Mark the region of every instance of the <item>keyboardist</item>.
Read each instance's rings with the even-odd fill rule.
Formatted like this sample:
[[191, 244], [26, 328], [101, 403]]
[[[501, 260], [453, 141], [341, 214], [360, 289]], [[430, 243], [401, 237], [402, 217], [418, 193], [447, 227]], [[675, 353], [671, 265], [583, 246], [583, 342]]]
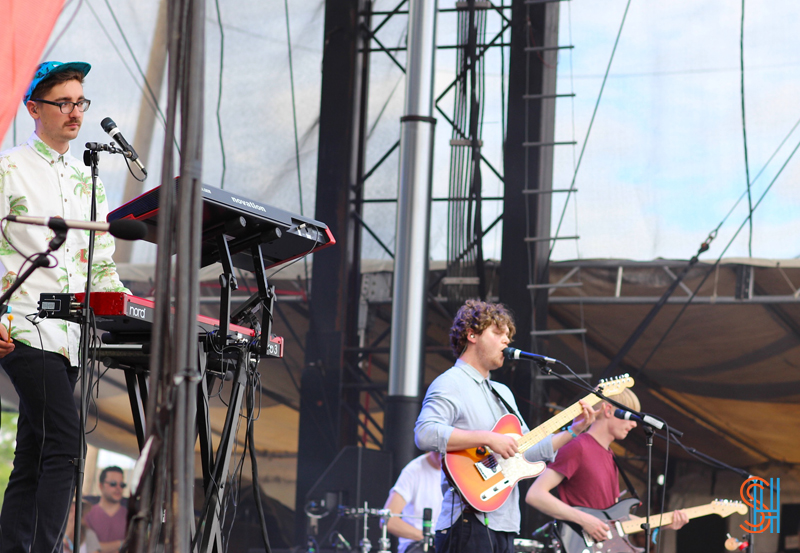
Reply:
[[[10, 304], [15, 317], [11, 333], [12, 343], [0, 343], [2, 364], [20, 396], [18, 430], [14, 463], [0, 515], [0, 552], [13, 551], [49, 552], [55, 550], [69, 508], [74, 476], [73, 460], [78, 457], [80, 428], [73, 392], [78, 374], [79, 325], [59, 320], [44, 320], [34, 325], [26, 315], [37, 313], [37, 301], [41, 292], [83, 292], [86, 286], [88, 235], [83, 231], [71, 231], [62, 247], [51, 256], [58, 262], [51, 268], [38, 269], [13, 296]], [[69, 143], [77, 137], [90, 101], [84, 96], [83, 81], [90, 68], [88, 63], [45, 62], [39, 66], [23, 101], [36, 129], [25, 143], [0, 154], [0, 213], [89, 220], [92, 183], [88, 170], [73, 154]], [[26, 257], [44, 250], [54, 233], [47, 227], [5, 222], [5, 238], [0, 239], [0, 259], [6, 271], [2, 279], [4, 291], [15, 280]], [[127, 291], [119, 280], [113, 260], [114, 240], [108, 233], [99, 233], [96, 239], [93, 263], [93, 291]], [[108, 208], [102, 183], [97, 182], [97, 220], [105, 220]]]

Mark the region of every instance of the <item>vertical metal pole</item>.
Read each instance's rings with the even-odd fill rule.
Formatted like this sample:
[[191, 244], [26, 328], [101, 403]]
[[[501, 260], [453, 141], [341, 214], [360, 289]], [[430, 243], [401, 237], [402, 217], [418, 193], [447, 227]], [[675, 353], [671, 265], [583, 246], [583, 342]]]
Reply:
[[429, 241], [430, 205], [432, 181], [433, 147], [435, 120], [432, 116], [434, 93], [434, 77], [436, 46], [437, 0], [409, 0], [409, 10], [405, 115], [401, 118], [400, 167], [397, 218], [389, 381], [384, 434], [384, 447], [394, 454], [395, 474], [399, 472], [416, 454], [413, 438], [413, 428], [420, 406], [419, 392], [423, 369]]
[[[547, 95], [555, 93], [556, 51], [530, 51], [525, 48], [537, 46], [554, 46], [558, 44], [558, 2], [528, 4], [525, 0], [513, 0], [508, 95], [507, 133], [505, 152], [502, 270], [500, 274], [500, 300], [514, 310], [517, 329], [515, 347], [539, 351], [531, 335], [532, 329], [546, 329], [548, 296], [545, 289], [541, 294], [528, 290], [527, 285], [547, 281], [547, 259], [550, 242], [535, 242], [530, 246], [523, 240], [527, 236], [550, 236], [550, 207], [551, 203], [553, 147], [524, 147], [524, 142], [551, 142], [554, 138], [555, 98], [525, 98], [529, 95]], [[542, 388], [533, 371], [519, 370], [500, 375], [500, 380], [514, 388], [519, 405], [530, 405], [523, 414], [531, 426], [539, 424], [544, 415], [540, 408]], [[522, 536], [537, 527], [536, 510], [522, 509]], [[537, 194], [525, 194], [525, 190], [542, 191]]]
[[[538, 163], [529, 169], [539, 172], [535, 177], [539, 190], [546, 191], [552, 190], [554, 146], [534, 148], [534, 155], [538, 155]], [[540, 53], [542, 62], [541, 77], [541, 94], [553, 96], [556, 92], [556, 70], [558, 59], [558, 50], [548, 50]], [[542, 238], [551, 236], [552, 193], [536, 194], [537, 208], [535, 224], [535, 236]], [[534, 243], [533, 283], [540, 284], [549, 282], [549, 256], [553, 241], [540, 241]], [[553, 142], [555, 137], [555, 98], [545, 98], [541, 101], [538, 135], [540, 141]], [[559, 2], [545, 4], [543, 27], [544, 46], [554, 48], [558, 46]], [[533, 295], [534, 317], [534, 328], [538, 330], [546, 330], [549, 292], [547, 289], [537, 289]], [[534, 351], [545, 351], [543, 344], [536, 343]]]
[[[160, 224], [158, 228], [158, 246], [155, 276], [155, 313], [152, 334], [163, 338], [152, 342], [149, 370], [149, 389], [151, 393], [146, 407], [147, 437], [155, 437], [158, 441], [152, 472], [146, 472], [139, 490], [131, 490], [139, 494], [137, 512], [132, 522], [134, 539], [131, 550], [137, 553], [152, 551], [154, 545], [158, 543], [162, 526], [163, 500], [166, 494], [164, 483], [167, 477], [166, 465], [167, 459], [166, 448], [161, 446], [166, 424], [161, 423], [156, 415], [162, 402], [162, 394], [169, 376], [168, 369], [173, 353], [175, 336], [170, 306], [173, 292], [171, 268], [172, 262], [174, 224]], [[180, 77], [180, 4], [170, 1], [167, 5], [168, 47], [168, 101], [166, 107], [166, 127], [161, 176], [161, 187], [159, 201], [159, 216], [163, 222], [175, 221], [174, 150], [171, 138], [174, 134], [176, 126]]]
[[359, 391], [347, 386], [348, 372], [342, 368], [346, 362], [346, 348], [358, 346], [357, 320], [360, 279], [361, 230], [354, 214], [361, 216], [361, 176], [363, 172], [363, 147], [364, 143], [366, 88], [361, 83], [367, 73], [369, 43], [365, 38], [365, 21], [372, 6], [366, 0], [326, 0], [324, 45], [315, 218], [325, 222], [337, 240], [337, 246], [314, 254], [311, 297], [309, 308], [309, 331], [306, 338], [305, 361], [301, 384], [297, 471], [295, 544], [305, 544], [307, 519], [303, 509], [310, 489], [344, 446], [356, 444], [357, 424], [354, 414], [358, 407]]
[[194, 532], [193, 498], [194, 478], [194, 455], [197, 384], [199, 380], [196, 325], [199, 297], [200, 240], [202, 233], [202, 180], [205, 44], [205, 0], [187, 0], [186, 24], [187, 28], [181, 97], [181, 152], [180, 179], [177, 200], [175, 291], [175, 343], [173, 364], [176, 404], [172, 430], [174, 438], [172, 463], [173, 475], [173, 552], [189, 553], [191, 536]]

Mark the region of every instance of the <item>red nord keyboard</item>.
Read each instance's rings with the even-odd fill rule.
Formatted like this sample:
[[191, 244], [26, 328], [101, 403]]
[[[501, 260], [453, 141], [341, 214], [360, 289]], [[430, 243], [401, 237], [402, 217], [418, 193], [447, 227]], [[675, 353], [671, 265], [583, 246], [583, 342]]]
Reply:
[[[110, 333], [119, 335], [126, 334], [146, 335], [151, 332], [155, 314], [155, 303], [151, 300], [120, 292], [93, 292], [90, 297], [90, 305], [93, 310], [97, 327]], [[76, 321], [81, 317], [85, 293], [41, 293], [39, 303], [41, 316]], [[197, 315], [197, 330], [202, 333], [214, 331], [219, 328], [219, 321], [203, 315]], [[276, 357], [283, 357], [283, 337], [271, 336], [267, 356]], [[242, 338], [255, 336], [255, 332], [249, 328], [231, 324], [228, 331]]]

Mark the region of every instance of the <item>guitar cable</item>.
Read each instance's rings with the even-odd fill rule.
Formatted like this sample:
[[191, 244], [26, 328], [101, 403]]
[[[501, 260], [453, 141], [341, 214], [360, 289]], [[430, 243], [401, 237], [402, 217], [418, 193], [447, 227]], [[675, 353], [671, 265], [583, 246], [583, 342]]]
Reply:
[[495, 549], [495, 545], [492, 540], [492, 536], [491, 532], [489, 528], [489, 524], [488, 513], [483, 513], [484, 517], [484, 526], [486, 530], [487, 536], [488, 539], [492, 549], [493, 553]]

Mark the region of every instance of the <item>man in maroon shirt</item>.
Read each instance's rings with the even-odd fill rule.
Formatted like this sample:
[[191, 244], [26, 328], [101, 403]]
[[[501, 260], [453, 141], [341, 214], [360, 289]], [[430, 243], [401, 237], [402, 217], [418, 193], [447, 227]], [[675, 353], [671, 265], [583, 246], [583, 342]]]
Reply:
[[[610, 446], [613, 441], [624, 439], [630, 430], [636, 427], [636, 422], [619, 419], [614, 416], [615, 406], [604, 401], [600, 405], [597, 417], [589, 430], [573, 439], [560, 449], [555, 459], [535, 481], [527, 493], [526, 502], [543, 513], [557, 519], [577, 523], [597, 542], [607, 539], [609, 528], [603, 521], [592, 515], [574, 508], [578, 506], [605, 511], [619, 500], [619, 473]], [[613, 399], [637, 412], [641, 409], [638, 398], [631, 390], [627, 389]], [[688, 516], [682, 511], [675, 511], [673, 523], [666, 528], [678, 529], [688, 522]], [[549, 493], [558, 485], [559, 498]]]
[[116, 466], [110, 466], [102, 470], [99, 480], [101, 496], [99, 503], [92, 508], [85, 517], [86, 525], [95, 532], [100, 542], [101, 553], [117, 553], [126, 535], [127, 515], [127, 509], [121, 505], [123, 490], [126, 486], [122, 469]]

